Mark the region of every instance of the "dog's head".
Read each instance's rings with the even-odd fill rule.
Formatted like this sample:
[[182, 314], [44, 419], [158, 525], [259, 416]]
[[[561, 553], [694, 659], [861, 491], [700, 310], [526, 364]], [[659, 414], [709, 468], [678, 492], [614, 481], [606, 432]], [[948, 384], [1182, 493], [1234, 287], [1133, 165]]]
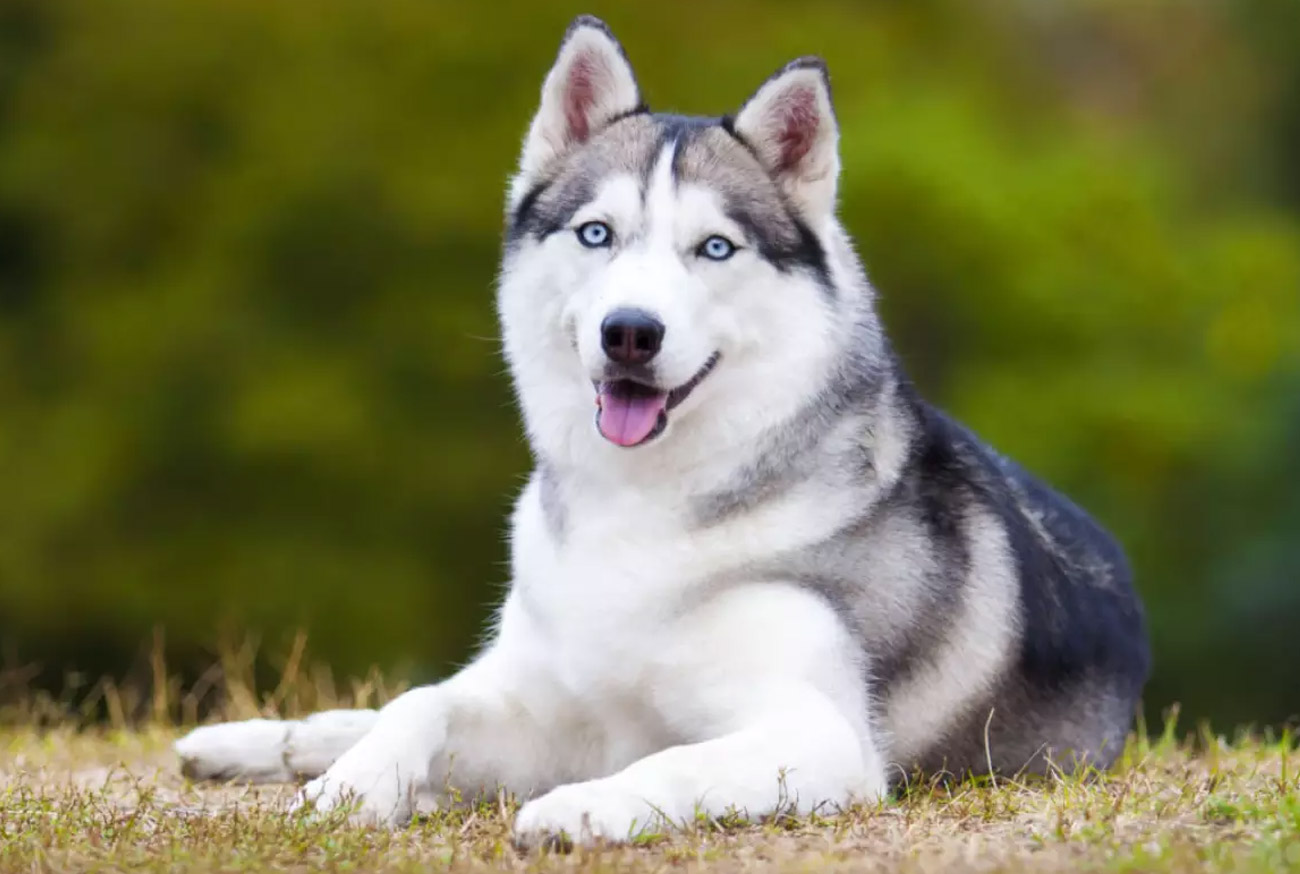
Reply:
[[825, 66], [817, 59], [796, 60], [768, 79], [733, 116], [706, 118], [653, 114], [647, 109], [628, 59], [604, 23], [585, 16], [571, 26], [542, 88], [540, 108], [532, 122], [509, 196], [507, 237], [499, 298], [505, 345], [531, 438], [544, 454], [594, 462], [610, 454], [697, 457], [753, 439], [818, 391], [859, 307], [839, 298], [866, 294], [834, 213], [839, 166], [837, 129]]

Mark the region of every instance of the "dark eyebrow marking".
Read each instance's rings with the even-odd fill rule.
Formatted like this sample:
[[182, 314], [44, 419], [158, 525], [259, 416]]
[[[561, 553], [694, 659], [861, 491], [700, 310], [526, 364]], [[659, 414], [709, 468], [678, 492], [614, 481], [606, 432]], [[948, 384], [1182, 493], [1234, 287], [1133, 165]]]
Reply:
[[516, 212], [516, 219], [507, 230], [506, 245], [511, 246], [526, 236], [541, 240], [565, 228], [574, 214], [594, 197], [595, 181], [582, 174], [573, 174], [538, 186], [526, 194]]
[[595, 180], [619, 169], [617, 157], [625, 153], [617, 144], [622, 141], [636, 143], [637, 123], [630, 121], [650, 115], [649, 107], [642, 102], [604, 122], [586, 145], [572, 150], [540, 180], [534, 183], [523, 196], [507, 219], [505, 239], [508, 248], [529, 234], [540, 240], [562, 228], [577, 210], [594, 196]]
[[[725, 214], [742, 229], [760, 256], [785, 274], [797, 269], [810, 273], [829, 296], [834, 296], [834, 286], [831, 280], [828, 255], [823, 244], [782, 188], [780, 182], [767, 171], [753, 144], [735, 129], [733, 116], [725, 116], [713, 121], [712, 127], [721, 129], [734, 146], [728, 147], [716, 141], [705, 145], [709, 157], [703, 160], [702, 183], [715, 189], [723, 197]], [[734, 147], [739, 147], [753, 163], [752, 168], [743, 167], [747, 160]], [[731, 170], [719, 172], [720, 165], [730, 166]]]
[[541, 195], [551, 186], [553, 180], [542, 180], [535, 184], [527, 191], [511, 215], [507, 227], [507, 242], [512, 242], [522, 235], [524, 226], [529, 220]]
[[733, 203], [726, 206], [725, 214], [745, 231], [746, 237], [752, 240], [760, 256], [785, 274], [800, 269], [810, 272], [829, 296], [834, 296], [834, 286], [831, 280], [826, 251], [812, 229], [787, 205], [781, 218], [789, 223], [784, 229], [767, 225], [742, 206]]

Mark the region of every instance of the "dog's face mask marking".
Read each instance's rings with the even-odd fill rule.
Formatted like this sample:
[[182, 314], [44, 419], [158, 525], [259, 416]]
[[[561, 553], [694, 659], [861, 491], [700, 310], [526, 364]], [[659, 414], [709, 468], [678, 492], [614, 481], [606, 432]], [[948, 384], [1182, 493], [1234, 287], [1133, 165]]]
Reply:
[[627, 448], [668, 441], [677, 423], [722, 445], [753, 437], [767, 417], [758, 413], [816, 389], [818, 353], [834, 333], [836, 293], [823, 237], [832, 225], [838, 165], [837, 134], [825, 71], [818, 61], [796, 61], [769, 79], [732, 119], [653, 115], [644, 107], [634, 75], [620, 46], [600, 24], [581, 19], [568, 33], [543, 87], [541, 106], [530, 127], [512, 189], [500, 302], [506, 345], [531, 435], [549, 448], [598, 434], [609, 444]]

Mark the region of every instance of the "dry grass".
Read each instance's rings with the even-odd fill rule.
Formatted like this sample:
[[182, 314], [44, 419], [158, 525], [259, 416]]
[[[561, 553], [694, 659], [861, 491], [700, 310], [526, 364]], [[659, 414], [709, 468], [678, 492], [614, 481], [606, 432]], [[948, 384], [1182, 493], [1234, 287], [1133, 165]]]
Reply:
[[457, 870], [829, 870], [947, 871], [966, 870], [1300, 871], [1300, 790], [1293, 747], [1288, 743], [1217, 743], [1199, 754], [1172, 742], [1134, 744], [1129, 759], [1114, 772], [1093, 780], [1055, 779], [1031, 785], [1010, 781], [915, 791], [890, 804], [825, 818], [780, 820], [759, 825], [707, 824], [639, 846], [568, 854], [518, 854], [509, 843], [509, 803], [451, 811], [396, 832], [349, 826], [338, 818], [309, 819], [283, 813], [292, 787], [257, 788], [192, 784], [181, 778], [167, 746], [175, 732], [156, 728], [134, 732], [12, 729], [0, 736], [0, 870], [251, 870], [354, 869], [392, 871], [450, 867]]
[[[99, 693], [123, 699], [108, 706], [111, 727], [76, 728], [76, 714], [66, 710], [61, 724], [50, 701], [9, 711], [11, 728], [0, 729], [0, 872], [85, 869], [150, 871], [341, 870], [694, 871], [1081, 871], [1300, 871], [1300, 759], [1290, 738], [1272, 742], [1243, 738], [1230, 743], [1208, 736], [1175, 742], [1172, 728], [1156, 741], [1135, 738], [1117, 769], [1090, 779], [1003, 780], [918, 788], [883, 806], [857, 808], [837, 816], [779, 819], [759, 824], [705, 823], [631, 847], [576, 851], [572, 854], [516, 852], [509, 839], [510, 801], [448, 811], [398, 831], [351, 826], [338, 817], [308, 818], [284, 813], [293, 787], [259, 788], [190, 783], [181, 777], [168, 745], [177, 733], [166, 718], [184, 709], [160, 666], [151, 693], [130, 697], [104, 686]], [[240, 679], [238, 665], [227, 664], [220, 682], [222, 710], [229, 716], [387, 697], [382, 683], [358, 684], [341, 696], [322, 684], [322, 674], [299, 673], [299, 655], [276, 688], [258, 697]], [[129, 714], [144, 715], [132, 726]]]

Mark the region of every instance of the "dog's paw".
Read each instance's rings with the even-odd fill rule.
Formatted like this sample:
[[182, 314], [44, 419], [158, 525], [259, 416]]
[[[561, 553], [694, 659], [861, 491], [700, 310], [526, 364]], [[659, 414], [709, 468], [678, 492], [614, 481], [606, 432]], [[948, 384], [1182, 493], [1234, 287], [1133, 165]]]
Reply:
[[364, 750], [358, 755], [347, 754], [320, 776], [306, 784], [294, 799], [291, 811], [325, 813], [347, 809], [350, 821], [358, 824], [382, 826], [400, 826], [410, 821], [415, 809], [416, 782], [408, 769], [404, 768], [390, 756], [368, 756]]
[[552, 844], [560, 846], [627, 842], [659, 830], [664, 824], [662, 816], [645, 800], [621, 787], [614, 781], [607, 779], [562, 786], [522, 806], [514, 824], [514, 841], [519, 847], [528, 848]]
[[293, 779], [293, 773], [283, 759], [290, 723], [273, 720], [257, 719], [196, 728], [173, 744], [173, 749], [180, 759], [182, 775], [193, 780], [245, 780], [251, 782], [287, 782]]

